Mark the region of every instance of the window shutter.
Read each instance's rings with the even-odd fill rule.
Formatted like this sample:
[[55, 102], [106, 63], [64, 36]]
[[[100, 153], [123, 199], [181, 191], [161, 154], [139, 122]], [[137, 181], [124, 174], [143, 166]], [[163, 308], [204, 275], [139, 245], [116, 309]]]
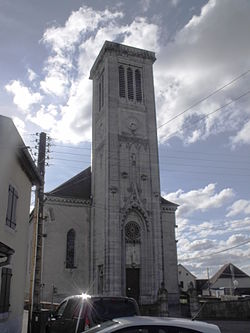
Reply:
[[13, 189], [11, 185], [9, 185], [8, 198], [7, 214], [6, 215], [6, 224], [10, 226], [11, 224], [12, 210], [13, 202], [13, 198], [12, 189]]
[[125, 98], [125, 77], [124, 68], [123, 66], [119, 66], [119, 95], [120, 97]]
[[15, 227], [16, 225], [16, 214], [17, 204], [18, 194], [16, 190], [14, 188], [13, 198], [13, 202], [12, 217], [12, 223]]
[[8, 312], [10, 304], [9, 305], [10, 291], [10, 287], [12, 274], [12, 270], [9, 268], [3, 267], [2, 270], [1, 290], [0, 299], [0, 313]]
[[135, 71], [135, 75], [136, 91], [136, 100], [137, 102], [141, 102], [142, 100], [142, 96], [141, 81], [141, 74], [139, 70], [138, 69]]
[[129, 66], [127, 69], [127, 78], [128, 94], [128, 98], [129, 100], [133, 100], [134, 99], [133, 82], [133, 72], [131, 68]]

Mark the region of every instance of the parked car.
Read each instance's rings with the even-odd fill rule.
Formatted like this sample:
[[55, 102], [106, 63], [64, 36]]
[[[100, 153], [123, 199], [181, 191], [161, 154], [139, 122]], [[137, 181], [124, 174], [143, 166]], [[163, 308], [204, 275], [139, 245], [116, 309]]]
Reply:
[[136, 316], [138, 317], [117, 318], [110, 321], [105, 322], [99, 325], [88, 330], [86, 333], [117, 333], [115, 332], [124, 333], [221, 333], [220, 329], [216, 325], [198, 321], [194, 321], [186, 319], [179, 318], [161, 317], [150, 317]]
[[123, 297], [107, 297], [97, 296], [75, 295], [65, 298], [59, 305], [56, 311], [55, 311], [50, 319], [46, 328], [46, 333], [78, 333], [103, 322], [117, 317], [121, 317], [139, 315], [139, 306], [133, 298]]

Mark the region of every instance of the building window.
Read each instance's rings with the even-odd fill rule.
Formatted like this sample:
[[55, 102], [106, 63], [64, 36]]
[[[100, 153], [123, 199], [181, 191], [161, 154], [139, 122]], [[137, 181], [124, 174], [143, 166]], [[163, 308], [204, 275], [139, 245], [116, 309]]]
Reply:
[[4, 313], [8, 312], [10, 304], [9, 305], [10, 291], [10, 287], [12, 274], [12, 270], [9, 268], [3, 267], [2, 269], [1, 280], [1, 284], [0, 303], [0, 313]]
[[125, 95], [125, 76], [124, 67], [120, 65], [119, 68], [119, 96], [123, 98], [127, 97]]
[[180, 281], [180, 287], [183, 288], [184, 286], [183, 281]]
[[74, 229], [70, 229], [67, 234], [67, 239], [66, 256], [66, 268], [76, 268], [74, 264], [75, 258], [75, 233]]
[[18, 194], [16, 190], [13, 186], [9, 185], [8, 200], [7, 212], [6, 217], [6, 224], [13, 229], [17, 228], [16, 227], [16, 210], [17, 204]]
[[141, 74], [139, 70], [137, 68], [135, 71], [135, 76], [136, 92], [136, 101], [138, 102], [142, 102], [142, 97], [141, 80]]
[[134, 98], [134, 93], [133, 88], [134, 90], [133, 83], [133, 72], [131, 68], [129, 66], [127, 69], [127, 82], [128, 98], [129, 100], [133, 100]]

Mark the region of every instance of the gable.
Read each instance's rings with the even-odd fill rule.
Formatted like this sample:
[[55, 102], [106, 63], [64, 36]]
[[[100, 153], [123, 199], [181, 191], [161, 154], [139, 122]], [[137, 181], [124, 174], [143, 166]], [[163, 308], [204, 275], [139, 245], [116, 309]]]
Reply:
[[91, 195], [91, 167], [88, 167], [88, 168], [84, 170], [50, 192], [46, 193], [46, 195], [51, 196], [66, 198], [88, 199], [90, 199]]

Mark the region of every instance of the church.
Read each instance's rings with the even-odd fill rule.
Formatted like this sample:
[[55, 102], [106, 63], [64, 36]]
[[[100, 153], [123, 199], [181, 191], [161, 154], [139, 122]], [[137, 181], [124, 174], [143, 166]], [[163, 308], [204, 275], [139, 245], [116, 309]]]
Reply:
[[175, 213], [178, 205], [161, 198], [153, 74], [153, 64], [156, 59], [154, 52], [144, 50], [112, 42], [106, 40], [89, 74], [93, 84], [92, 129], [92, 166], [88, 168], [55, 189], [45, 195], [45, 215], [43, 239], [43, 259], [41, 293], [41, 300], [47, 302], [59, 302], [66, 296], [84, 293], [104, 295], [123, 295], [134, 297], [142, 308], [153, 307], [157, 302], [157, 297], [160, 287], [164, 286], [168, 293], [169, 312], [174, 314], [179, 305], [179, 295], [177, 269], [177, 256], [175, 234]]

